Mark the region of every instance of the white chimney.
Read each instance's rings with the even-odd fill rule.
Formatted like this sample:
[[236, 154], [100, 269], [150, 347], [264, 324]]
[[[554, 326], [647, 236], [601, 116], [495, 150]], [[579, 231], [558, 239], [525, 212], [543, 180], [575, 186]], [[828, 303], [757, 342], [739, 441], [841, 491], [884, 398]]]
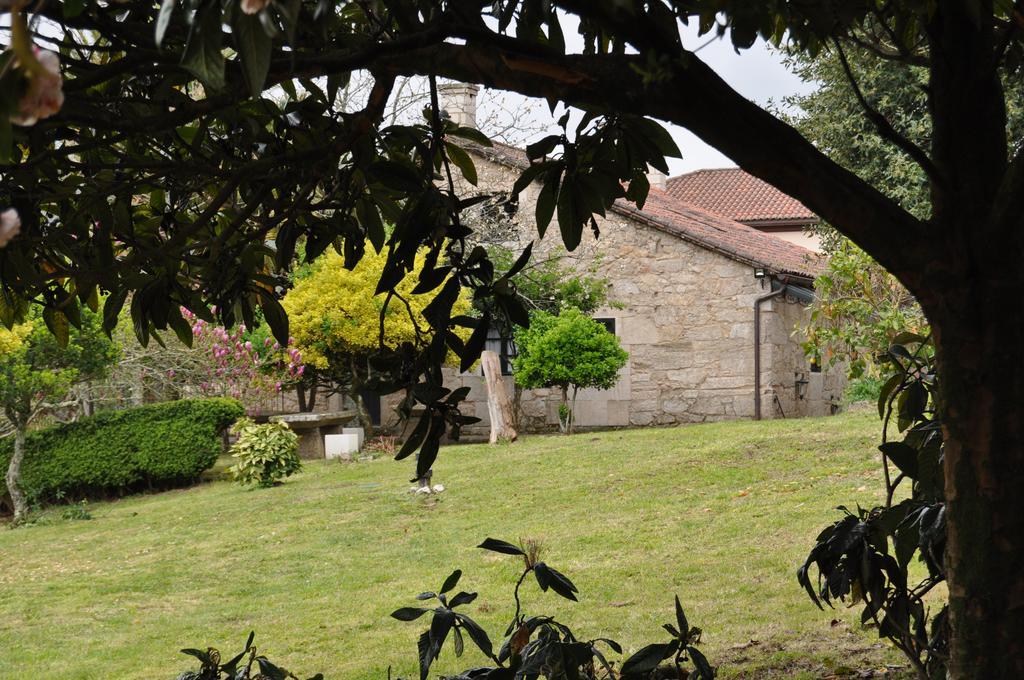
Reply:
[[655, 168], [648, 166], [648, 170], [646, 176], [651, 187], [664, 191], [667, 189], [667, 182], [668, 178], [667, 174]]
[[476, 117], [477, 97], [480, 87], [474, 84], [456, 83], [447, 83], [438, 86], [439, 103], [443, 111], [457, 124], [461, 126], [476, 128]]

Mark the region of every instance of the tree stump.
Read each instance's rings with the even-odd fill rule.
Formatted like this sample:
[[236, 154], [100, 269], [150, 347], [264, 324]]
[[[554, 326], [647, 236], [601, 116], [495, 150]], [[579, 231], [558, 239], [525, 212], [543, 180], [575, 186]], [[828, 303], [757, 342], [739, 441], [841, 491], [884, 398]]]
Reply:
[[497, 354], [491, 351], [484, 351], [481, 356], [481, 363], [487, 387], [488, 396], [487, 401], [490, 420], [490, 443], [494, 444], [501, 440], [514, 441], [517, 437], [517, 433], [513, 426], [514, 414], [512, 404], [503, 384], [500, 360]]

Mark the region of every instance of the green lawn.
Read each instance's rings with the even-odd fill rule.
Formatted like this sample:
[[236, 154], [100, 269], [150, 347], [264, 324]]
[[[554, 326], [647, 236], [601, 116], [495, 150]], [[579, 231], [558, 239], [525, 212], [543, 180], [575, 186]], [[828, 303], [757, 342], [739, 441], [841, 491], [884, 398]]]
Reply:
[[[515, 559], [474, 549], [483, 538], [536, 538], [546, 545], [546, 561], [572, 578], [582, 593], [577, 605], [531, 586], [524, 589], [526, 612], [555, 614], [585, 637], [609, 636], [622, 642], [628, 653], [663, 636], [659, 625], [672, 619], [672, 594], [678, 592], [692, 623], [705, 629], [705, 651], [724, 677], [826, 677], [903, 663], [870, 632], [859, 630], [857, 609], [819, 612], [797, 586], [794, 575], [819, 529], [836, 516], [834, 505], [879, 502], [881, 487], [876, 451], [878, 420], [868, 412], [825, 419], [735, 423], [530, 438], [512, 445], [447, 447], [435, 468], [435, 480], [448, 486], [437, 498], [409, 495], [410, 462], [312, 463], [281, 487], [254, 491], [217, 481], [190, 489], [91, 505], [92, 521], [60, 520], [0, 533], [0, 678], [170, 679], [191, 665], [178, 649], [213, 645], [233, 654], [253, 628], [265, 654], [299, 674], [323, 672], [328, 680], [361, 680], [414, 675], [417, 637], [425, 620], [406, 624], [387, 617], [394, 608], [410, 605], [418, 591], [434, 589], [455, 566], [465, 571], [460, 587], [481, 593], [467, 609], [497, 638], [511, 614], [511, 586], [519, 565]], [[458, 663], [448, 649], [434, 668], [440, 674], [479, 662], [468, 652]]]

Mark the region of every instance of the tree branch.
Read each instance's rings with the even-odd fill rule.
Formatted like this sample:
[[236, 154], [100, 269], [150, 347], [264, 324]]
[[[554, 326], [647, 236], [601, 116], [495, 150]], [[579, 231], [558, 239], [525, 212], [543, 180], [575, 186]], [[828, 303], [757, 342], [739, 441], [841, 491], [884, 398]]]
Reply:
[[843, 70], [856, 98], [863, 109], [867, 117], [875, 126], [880, 136], [893, 144], [903, 151], [923, 169], [932, 181], [942, 186], [947, 187], [948, 183], [924, 150], [897, 131], [886, 117], [869, 103], [863, 93], [857, 81], [840, 42], [836, 38], [833, 42]]
[[529, 96], [561, 100], [577, 106], [606, 108], [613, 104], [621, 112], [652, 116], [686, 127], [737, 162], [741, 167], [800, 200], [867, 251], [879, 254], [882, 264], [901, 278], [911, 290], [920, 289], [924, 258], [916, 244], [928, 234], [927, 226], [899, 207], [896, 203], [827, 157], [791, 127], [741, 96], [700, 60], [689, 53], [671, 65], [663, 80], [654, 84], [645, 83], [640, 73], [643, 62], [637, 55], [571, 55], [535, 54], [537, 45], [521, 47], [516, 39], [490, 34], [489, 38], [459, 29], [467, 39], [466, 45], [440, 44], [382, 58], [376, 64], [398, 75], [437, 75], [513, 91]]

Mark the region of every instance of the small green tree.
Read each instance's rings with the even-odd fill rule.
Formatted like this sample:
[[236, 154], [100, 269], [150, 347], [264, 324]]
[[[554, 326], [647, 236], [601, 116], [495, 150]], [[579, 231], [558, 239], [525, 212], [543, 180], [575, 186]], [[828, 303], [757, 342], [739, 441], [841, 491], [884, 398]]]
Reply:
[[25, 437], [30, 424], [40, 415], [53, 408], [56, 401], [63, 399], [77, 382], [100, 377], [117, 357], [117, 347], [102, 333], [99, 317], [86, 309], [82, 310], [79, 327], [70, 326], [65, 318], [40, 312], [33, 308], [22, 323], [14, 325], [11, 330], [0, 328], [0, 406], [14, 428], [15, 444], [6, 474], [6, 483], [14, 511], [14, 523], [18, 524], [26, 518], [28, 503], [20, 487], [21, 467], [25, 451]]
[[628, 353], [622, 349], [616, 336], [608, 331], [602, 324], [588, 317], [578, 310], [570, 308], [555, 316], [546, 312], [537, 312], [531, 316], [530, 327], [516, 333], [516, 342], [519, 353], [513, 362], [515, 379], [523, 388], [556, 387], [561, 388], [561, 403], [559, 409], [559, 426], [563, 433], [572, 434], [576, 398], [580, 388], [609, 389], [614, 386], [620, 370], [628, 360]]

